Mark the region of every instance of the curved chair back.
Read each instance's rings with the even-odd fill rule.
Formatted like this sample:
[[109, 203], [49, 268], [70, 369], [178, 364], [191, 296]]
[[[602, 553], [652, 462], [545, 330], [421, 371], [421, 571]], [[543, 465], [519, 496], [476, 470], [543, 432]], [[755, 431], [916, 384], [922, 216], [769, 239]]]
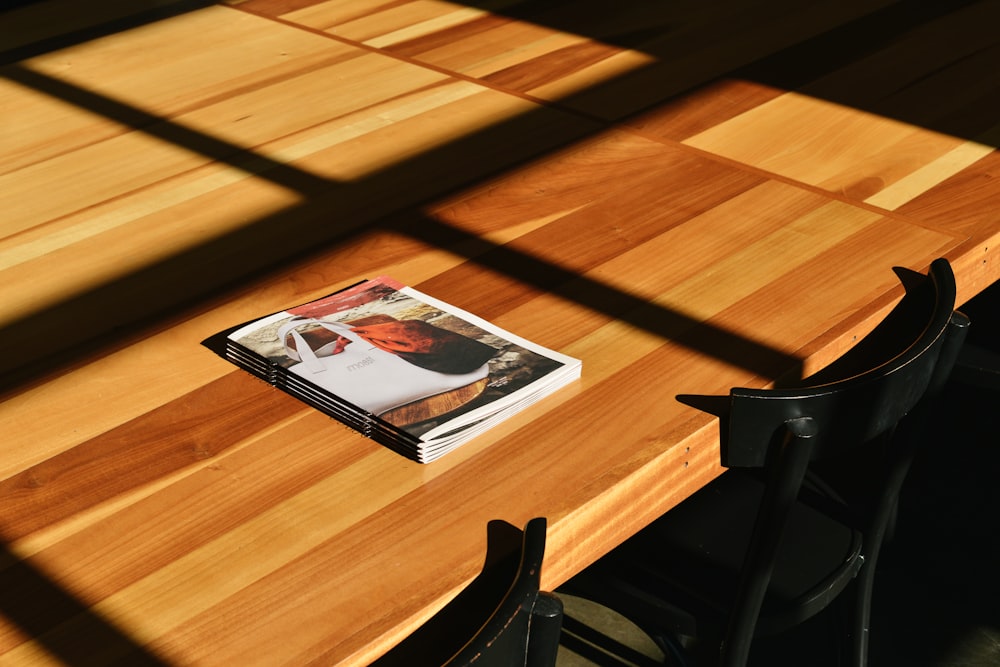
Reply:
[[867, 336], [836, 361], [792, 387], [760, 390], [739, 388], [731, 389], [727, 425], [722, 444], [722, 464], [727, 467], [764, 467], [775, 436], [790, 419], [807, 418], [815, 424], [817, 432], [813, 440], [816, 457], [824, 456], [824, 443], [831, 443], [837, 456], [845, 444], [861, 445], [888, 431], [917, 404], [930, 385], [953, 314], [956, 288], [950, 266], [945, 260], [936, 260], [925, 280], [908, 286], [904, 297], [888, 316]]
[[[956, 288], [950, 265], [944, 260], [934, 261], [926, 278], [903, 280], [907, 290], [901, 302], [872, 333], [832, 364], [795, 387], [761, 390], [735, 388], [730, 392], [728, 412], [720, 416], [723, 422], [722, 463], [728, 467], [765, 469], [765, 490], [744, 564], [723, 650], [723, 664], [744, 665], [771, 576], [782, 533], [811, 465], [841, 459], [872, 482], [862, 506], [849, 506], [847, 514], [862, 517], [857, 527], [864, 537], [864, 554], [844, 564], [853, 571], [833, 573], [818, 589], [815, 605], [824, 606], [839, 594], [863, 564], [870, 574], [912, 457], [912, 442], [892, 438], [897, 425], [916, 408], [927, 392], [937, 390], [949, 373], [968, 322], [954, 310]], [[863, 657], [868, 627], [859, 630], [857, 653]], [[871, 585], [870, 578], [862, 584], [866, 619]]]
[[529, 521], [522, 531], [504, 522], [492, 520], [487, 526], [487, 552], [482, 572], [432, 618], [372, 664], [379, 667], [550, 667], [555, 664], [563, 616], [562, 602], [555, 595], [539, 590], [541, 569], [546, 540], [546, 519], [536, 518]]
[[520, 563], [513, 583], [494, 613], [470, 641], [446, 663], [447, 667], [473, 666], [478, 667], [550, 667], [555, 664], [562, 621], [562, 604], [554, 594], [539, 591], [540, 572], [545, 548], [546, 522], [545, 518], [534, 518], [525, 527]]

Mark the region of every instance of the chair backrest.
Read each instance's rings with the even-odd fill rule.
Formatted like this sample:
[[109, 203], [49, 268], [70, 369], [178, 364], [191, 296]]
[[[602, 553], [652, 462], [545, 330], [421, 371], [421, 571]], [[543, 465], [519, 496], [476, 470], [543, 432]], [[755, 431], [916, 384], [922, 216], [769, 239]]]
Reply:
[[408, 637], [372, 664], [378, 667], [523, 667], [553, 667], [559, 643], [563, 613], [562, 603], [555, 595], [539, 590], [541, 567], [546, 543], [546, 519], [536, 518], [529, 521], [522, 531], [504, 522], [492, 520], [487, 527], [487, 552], [482, 572], [441, 610]]
[[[765, 490], [744, 564], [723, 650], [723, 664], [744, 664], [770, 580], [782, 534], [810, 466], [843, 459], [867, 472], [878, 471], [871, 479], [876, 495], [862, 493], [866, 506], [849, 510], [864, 515], [859, 526], [866, 549], [878, 550], [912, 457], [912, 446], [892, 438], [898, 424], [930, 393], [937, 390], [949, 373], [968, 322], [955, 309], [955, 278], [946, 260], [934, 261], [927, 276], [908, 276], [903, 280], [906, 292], [899, 304], [871, 334], [832, 364], [793, 387], [760, 390], [736, 388], [730, 392], [728, 408], [720, 417], [722, 429], [722, 464], [728, 467], [762, 468], [766, 476]], [[852, 567], [860, 567], [861, 558]]]
[[446, 663], [447, 667], [473, 666], [478, 667], [550, 667], [555, 664], [563, 613], [561, 600], [553, 594], [539, 590], [541, 567], [545, 548], [546, 522], [545, 518], [534, 518], [525, 527], [519, 566], [512, 585], [492, 615], [469, 642]]
[[843, 446], [858, 446], [889, 430], [916, 405], [929, 387], [954, 312], [955, 290], [954, 277], [947, 260], [937, 260], [932, 265], [928, 275], [918, 282], [910, 275], [903, 299], [872, 332], [841, 357], [811, 376], [788, 388], [758, 389], [735, 388], [731, 390], [728, 413], [723, 418], [728, 422], [722, 443], [722, 464], [727, 467], [764, 467], [775, 436], [789, 420], [805, 417], [815, 422], [818, 432], [813, 441], [816, 448], [813, 456], [824, 456], [826, 443], [831, 443], [837, 456]]

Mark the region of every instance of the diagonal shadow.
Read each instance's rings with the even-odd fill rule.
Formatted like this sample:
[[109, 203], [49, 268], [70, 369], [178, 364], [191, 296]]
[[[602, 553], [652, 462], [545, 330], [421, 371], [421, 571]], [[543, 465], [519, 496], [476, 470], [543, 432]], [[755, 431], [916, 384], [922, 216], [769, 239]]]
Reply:
[[[125, 279], [70, 298], [45, 312], [33, 314], [0, 330], [0, 341], [17, 350], [41, 349], [54, 361], [63, 352], [62, 361], [73, 361], [72, 347], [143, 318], [204, 299], [209, 294], [312, 249], [317, 249], [376, 224], [376, 217], [329, 225], [319, 211], [337, 210], [337, 193], [360, 187], [375, 191], [408, 182], [428, 164], [447, 159], [456, 165], [455, 171], [500, 137], [522, 140], [533, 135], [532, 113], [496, 125], [392, 167], [355, 185], [336, 183], [125, 104], [16, 65], [9, 65], [0, 74], [146, 133], [289, 188], [309, 198], [306, 203], [259, 220], [224, 238], [142, 269]], [[464, 255], [526, 283], [576, 299], [582, 305], [599, 310], [617, 304], [611, 313], [658, 334], [674, 337], [680, 329], [695, 327], [711, 331], [712, 348], [701, 344], [698, 349], [772, 377], [799, 363], [770, 349], [663, 308], [650, 313], [648, 303], [510, 250], [502, 250], [440, 222], [424, 217], [396, 230], [428, 242], [448, 241], [477, 250]], [[910, 1], [895, 3], [742, 66], [718, 71], [718, 76], [741, 76], [788, 89], [820, 79], [960, 7], [979, 4], [968, 0], [948, 5]], [[670, 24], [637, 27], [627, 21], [602, 21], [602, 3], [516, 2], [501, 6], [469, 0], [464, 4], [489, 8], [495, 13], [589, 36], [604, 42], [651, 53], [661, 62], [682, 55], [672, 43]], [[35, 54], [214, 3], [187, 0], [142, 9], [130, 17], [74, 31], [0, 54], [4, 61]], [[572, 109], [579, 100], [615, 95], [620, 83], [649, 74], [639, 70], [558, 101], [558, 106]], [[15, 386], [45, 371], [40, 358], [22, 357], [5, 361], [10, 379], [0, 389]], [[660, 74], [664, 92], [656, 100], [657, 104], [712, 81], [687, 82], [682, 75]], [[949, 132], [979, 135], [987, 113], [974, 117], [950, 116]], [[211, 256], [232, 256], [238, 247], [244, 269], [225, 274]], [[40, 333], [78, 331], [70, 340], [36, 340]], [[538, 153], [582, 137], [578, 134], [547, 142]], [[458, 178], [425, 196], [437, 195], [466, 183]], [[196, 281], [184, 278], [184, 265], [201, 268]], [[135, 308], [140, 286], [156, 284], [158, 289], [142, 292], [143, 307]], [[105, 324], [88, 332], [80, 323], [83, 318]], [[619, 12], [626, 15], [639, 4], [626, 0]], [[298, 246], [287, 242], [287, 236], [298, 236]], [[499, 162], [494, 171], [513, 166]], [[727, 30], [725, 17], [717, 25]], [[293, 233], [281, 233], [289, 224]]]
[[[824, 28], [808, 28], [823, 12], [822, 4], [766, 0], [705, 5], [697, 10], [687, 3], [663, 3], [655, 10], [642, 0], [625, 0], [616, 4], [613, 12], [600, 0], [568, 0], [497, 3], [491, 0], [455, 0], [464, 5], [653, 56], [658, 64], [647, 69], [665, 71], [656, 82], [664, 85], [663, 95], [651, 102], [658, 104], [724, 78], [751, 81], [784, 91], [798, 91], [817, 98], [961, 138], [996, 142], [997, 111], [1000, 106], [1000, 81], [995, 63], [1000, 55], [1000, 42], [991, 26], [1000, 21], [1000, 6], [990, 0], [958, 0], [946, 3], [923, 0], [901, 0], [873, 6], [862, 15], [839, 23], [833, 14]], [[644, 73], [631, 73], [577, 96], [581, 100], [602, 96]], [[672, 70], [671, 63], [689, 63], [691, 54], [698, 53], [703, 78], [691, 80]], [[759, 43], [778, 38], [786, 44], [770, 52], [755, 54], [746, 37], [755, 30], [760, 32]], [[788, 34], [775, 38], [773, 26], [779, 26]], [[737, 63], [741, 48], [749, 57]], [[974, 88], [980, 91], [962, 99]]]
[[[359, 186], [378, 193], [412, 181], [424, 163], [461, 164], [471, 156], [486, 155], [498, 137], [524, 138], [538, 133], [538, 124], [531, 113], [515, 117], [367, 177], [364, 185], [338, 183], [109, 98], [15, 64], [2, 70], [9, 79], [85, 108], [128, 126], [302, 194], [306, 201], [246, 224], [239, 229], [132, 272], [126, 279], [108, 282], [0, 328], [0, 346], [23, 351], [18, 357], [4, 359], [6, 378], [0, 389], [10, 388], [52, 370], [53, 365], [71, 361], [79, 344], [88, 343], [88, 354], [94, 353], [92, 338], [190, 304], [307, 253], [316, 253], [331, 243], [380, 228], [388, 228], [434, 246], [443, 247], [523, 283], [573, 300], [580, 304], [771, 378], [797, 368], [800, 360], [744, 337], [663, 307], [506, 246], [502, 246], [435, 219], [412, 212], [390, 218], [375, 216], [331, 224], [328, 218], [346, 192]], [[453, 187], [466, 184], [459, 169]], [[67, 331], [75, 331], [75, 340], [64, 340]], [[580, 138], [578, 133], [566, 137], [564, 141]], [[31, 358], [32, 349], [43, 353]]]
[[[749, 80], [782, 90], [801, 90], [808, 95], [962, 138], [985, 141], [983, 133], [995, 129], [1000, 94], [994, 64], [999, 46], [994, 39], [991, 49], [952, 37], [966, 33], [988, 31], [1000, 20], [1000, 7], [990, 0], [955, 0], [946, 3], [923, 0], [901, 0], [872, 7], [860, 16], [839, 23], [834, 15], [826, 27], [807, 29], [804, 25], [822, 19], [820, 4], [770, 0], [693, 8], [687, 3], [650, 3], [645, 0], [618, 0], [612, 12], [602, 0], [452, 0], [500, 16], [592, 39], [599, 43], [648, 54], [656, 59], [654, 84], [660, 93], [649, 104], [659, 104], [724, 78]], [[143, 1], [134, 3], [133, 13], [0, 51], [0, 66], [199, 8], [219, 4], [210, 0]], [[570, 97], [579, 101], [610, 96], [634, 79], [649, 78], [649, 72], [632, 72]], [[755, 30], [767, 31], [773, 24], [788, 32], [774, 51], [758, 53], [746, 44], [747, 34]], [[249, 0], [235, 7], [252, 13], [263, 2], [262, 15], [271, 16], [316, 2]], [[981, 93], [954, 110], [947, 106], [975, 75], [995, 83], [991, 88], [980, 83]], [[671, 63], [686, 63], [696, 53], [703, 68], [695, 79], [671, 68]], [[980, 10], [997, 21], [985, 19], [961, 18], [966, 9]], [[927, 29], [951, 19], [957, 23], [937, 30]], [[407, 48], [406, 44], [386, 47], [388, 54]], [[39, 0], [18, 0], [14, 6], [33, 4]], [[455, 30], [459, 37], [468, 30], [465, 23]], [[873, 71], [890, 60], [892, 67]], [[890, 58], [867, 63], [881, 54]], [[982, 62], [978, 69], [968, 67], [976, 60]], [[931, 53], [936, 66], [926, 64]], [[565, 105], [571, 98], [556, 101]]]
[[13, 553], [6, 544], [0, 541], [0, 615], [26, 637], [31, 638], [51, 656], [66, 665], [116, 665], [140, 667], [165, 667], [168, 663], [151, 651], [140, 644], [108, 619], [101, 616], [82, 601], [53, 581], [49, 575]]
[[[2, 26], [16, 25], [13, 12], [28, 6], [44, 4], [44, 0], [6, 0], [0, 10], [0, 37], [0, 66], [35, 57], [50, 52], [183, 14], [199, 9], [219, 4], [214, 0], [136, 0], [131, 3], [128, 14], [122, 16], [115, 11], [114, 3], [98, 1], [88, 3], [88, 14], [78, 19], [83, 25], [68, 25], [64, 31], [58, 31], [52, 23], [59, 24], [66, 20], [54, 21], [49, 16], [43, 17], [48, 27], [43, 37], [22, 43], [13, 32], [7, 33]], [[101, 10], [105, 5], [109, 8], [107, 16]]]

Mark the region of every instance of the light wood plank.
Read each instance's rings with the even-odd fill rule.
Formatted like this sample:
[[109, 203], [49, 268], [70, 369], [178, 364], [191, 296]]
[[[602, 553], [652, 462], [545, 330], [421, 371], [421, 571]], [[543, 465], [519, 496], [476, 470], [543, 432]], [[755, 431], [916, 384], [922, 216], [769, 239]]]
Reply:
[[[811, 97], [789, 93], [690, 138], [685, 143], [783, 176], [862, 200], [869, 199], [884, 189], [913, 174], [929, 163], [937, 163], [938, 168], [921, 179], [925, 187], [951, 176], [951, 169], [942, 169], [945, 156], [961, 148], [964, 143], [960, 138], [937, 134], [908, 124]], [[780, 142], [772, 141], [777, 134], [784, 139]]]

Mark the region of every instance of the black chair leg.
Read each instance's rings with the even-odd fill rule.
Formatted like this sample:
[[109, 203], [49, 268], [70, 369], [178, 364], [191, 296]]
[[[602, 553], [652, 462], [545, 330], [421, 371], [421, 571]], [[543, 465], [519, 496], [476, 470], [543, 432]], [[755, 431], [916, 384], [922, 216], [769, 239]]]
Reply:
[[850, 651], [848, 664], [854, 667], [866, 667], [870, 634], [871, 609], [874, 581], [874, 562], [870, 565], [866, 563], [857, 576], [851, 637]]
[[562, 601], [555, 595], [549, 592], [540, 591], [532, 609], [529, 630], [528, 655], [526, 661], [526, 667], [548, 667], [555, 664], [559, 645], [560, 636], [564, 615]]

